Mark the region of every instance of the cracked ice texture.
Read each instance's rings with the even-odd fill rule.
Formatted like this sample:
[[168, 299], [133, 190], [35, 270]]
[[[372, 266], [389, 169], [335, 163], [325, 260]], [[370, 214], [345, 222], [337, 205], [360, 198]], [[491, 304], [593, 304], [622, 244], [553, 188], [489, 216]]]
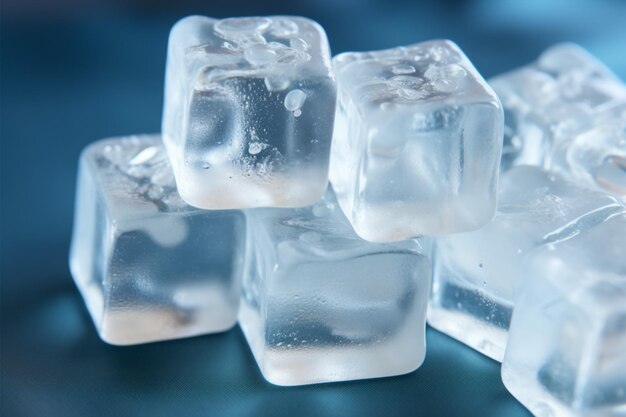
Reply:
[[579, 234], [583, 234], [617, 213], [622, 213], [625, 209], [615, 198], [607, 194], [580, 187], [557, 176], [532, 166], [519, 166], [501, 175], [498, 209], [493, 221], [480, 230], [437, 238], [435, 245], [433, 286], [427, 319], [431, 326], [459, 340], [495, 360], [502, 361], [512, 312], [517, 294], [527, 278], [522, 273], [526, 256], [534, 250], [549, 244], [557, 244]]
[[111, 344], [125, 345], [184, 337], [227, 330], [235, 324], [237, 315], [245, 230], [243, 213], [236, 211], [203, 211], [189, 206], [178, 196], [173, 175], [159, 135], [146, 135], [102, 140], [90, 145], [81, 153], [73, 235], [70, 256], [71, 271], [101, 338]]
[[232, 18], [220, 20], [199, 16], [190, 16], [179, 21], [172, 29], [169, 40], [166, 74], [165, 98], [162, 128], [180, 194], [190, 205], [207, 209], [266, 207], [293, 207], [311, 204], [323, 196], [328, 180], [328, 164], [333, 125], [336, 94], [335, 81], [331, 71], [329, 46], [323, 29], [313, 21], [304, 18], [283, 16]]
[[585, 50], [574, 44], [558, 44], [545, 51], [536, 62], [496, 77], [489, 81], [501, 99], [505, 112], [505, 133], [502, 164], [502, 169], [507, 171], [511, 166], [524, 164], [541, 166], [622, 196], [626, 198], [626, 86], [607, 68]]
[[342, 209], [360, 236], [371, 241], [397, 241], [421, 235], [445, 234], [477, 229], [490, 221], [495, 211], [497, 182], [502, 142], [503, 115], [499, 100], [462, 51], [450, 41], [431, 41], [409, 46], [380, 51], [340, 54], [332, 59], [338, 83], [338, 102], [331, 159], [330, 178]]
[[508, 390], [537, 417], [623, 417], [626, 405], [626, 217], [623, 213], [613, 216], [597, 227], [558, 245], [548, 245], [533, 255], [524, 274], [527, 280], [516, 304], [511, 323], [510, 334], [502, 367], [502, 379]]
[[330, 186], [325, 198], [312, 206], [296, 209], [255, 209], [246, 211], [248, 230], [248, 248], [239, 321], [261, 371], [267, 380], [277, 385], [297, 385], [389, 376], [410, 372], [421, 366], [425, 353], [425, 316], [430, 284], [431, 267], [429, 259], [423, 255], [422, 240], [388, 244], [378, 244], [365, 241], [356, 235], [338, 206]]

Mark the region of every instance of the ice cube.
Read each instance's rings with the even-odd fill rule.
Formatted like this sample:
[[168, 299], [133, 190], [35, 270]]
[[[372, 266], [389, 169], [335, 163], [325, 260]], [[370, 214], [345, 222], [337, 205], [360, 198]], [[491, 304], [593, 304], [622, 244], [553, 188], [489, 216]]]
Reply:
[[509, 340], [502, 367], [502, 377], [506, 388], [537, 417], [623, 416], [626, 409], [626, 215], [619, 213], [596, 227], [561, 244], [545, 246], [531, 257], [525, 272], [526, 281], [515, 307], [511, 323]]
[[342, 209], [360, 236], [371, 241], [396, 241], [423, 235], [452, 233], [477, 229], [489, 221], [495, 212], [498, 169], [501, 154], [503, 115], [498, 98], [459, 48], [450, 41], [431, 41], [404, 47], [372, 52], [341, 54], [332, 59], [339, 90], [330, 172], [330, 178]]
[[536, 167], [522, 166], [513, 168], [501, 176], [498, 209], [493, 221], [480, 230], [437, 238], [435, 245], [433, 287], [428, 313], [428, 321], [431, 326], [459, 340], [480, 352], [498, 361], [502, 361], [512, 311], [517, 294], [526, 277], [522, 273], [525, 256], [535, 249], [544, 245], [566, 240], [591, 228], [624, 209], [616, 199], [606, 194], [578, 187], [554, 174], [548, 173]]
[[70, 254], [71, 271], [101, 338], [112, 344], [125, 345], [183, 337], [226, 330], [234, 325], [237, 317], [244, 245], [245, 226], [243, 213], [239, 211], [204, 211], [188, 206], [178, 195], [171, 169], [159, 135], [148, 135], [102, 140], [88, 146], [81, 154], [73, 236]]
[[278, 207], [295, 207], [314, 203], [323, 195], [328, 183], [328, 168], [336, 95], [335, 81], [331, 71], [329, 46], [323, 29], [313, 21], [304, 18], [282, 16], [233, 18], [218, 20], [200, 16], [191, 16], [181, 20], [173, 27], [169, 39], [163, 124], [164, 139], [172, 164], [180, 195], [189, 205], [209, 209], [245, 208], [265, 206]]
[[550, 166], [552, 170], [579, 182], [599, 187], [626, 201], [626, 99], [624, 105], [597, 117], [591, 127], [575, 135], [568, 140], [563, 140], [556, 143], [551, 153]]
[[527, 164], [552, 168], [552, 158], [563, 158], [558, 153], [566, 150], [566, 145], [554, 146], [561, 142], [570, 143], [573, 137], [602, 123], [603, 113], [613, 111], [614, 107], [626, 104], [626, 86], [608, 69], [600, 62], [579, 46], [572, 44], [558, 44], [545, 51], [537, 61], [526, 66], [493, 78], [489, 82], [501, 99], [505, 113], [505, 133], [502, 164], [502, 169], [506, 170], [515, 165]]
[[243, 293], [239, 322], [265, 379], [277, 385], [296, 385], [388, 376], [411, 372], [421, 365], [425, 352], [425, 316], [430, 284], [430, 260], [422, 254], [421, 240], [389, 244], [370, 243], [357, 236], [337, 205], [331, 188], [323, 199], [312, 206], [296, 209], [246, 209], [248, 229], [248, 257], [244, 274]]

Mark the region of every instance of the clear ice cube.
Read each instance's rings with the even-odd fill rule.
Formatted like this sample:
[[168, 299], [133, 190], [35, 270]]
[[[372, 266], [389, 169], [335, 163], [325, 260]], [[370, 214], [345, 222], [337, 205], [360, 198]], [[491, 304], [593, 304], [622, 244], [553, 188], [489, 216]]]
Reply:
[[338, 83], [338, 101], [331, 158], [330, 177], [341, 207], [360, 236], [371, 241], [397, 241], [421, 235], [444, 234], [477, 229], [489, 221], [495, 212], [497, 181], [502, 142], [503, 114], [498, 98], [459, 48], [450, 41], [432, 41], [381, 51], [358, 53], [343, 53], [332, 59]]
[[606, 194], [579, 187], [559, 177], [532, 166], [518, 166], [503, 174], [500, 181], [498, 209], [493, 221], [483, 228], [472, 232], [440, 237], [436, 239], [434, 260], [433, 287], [428, 312], [428, 323], [433, 327], [457, 339], [478, 351], [498, 361], [502, 361], [513, 307], [520, 286], [524, 284], [526, 277], [521, 273], [526, 255], [541, 246], [565, 240], [589, 229], [616, 213], [623, 212], [625, 208], [614, 198]]
[[[562, 162], [573, 139], [585, 131], [600, 129], [607, 119], [607, 113], [619, 117], [614, 108], [626, 105], [626, 87], [608, 68], [579, 46], [572, 44], [558, 44], [545, 51], [534, 63], [493, 78], [489, 82], [501, 99], [505, 114], [505, 132], [502, 163], [502, 169], [507, 170], [512, 166], [524, 164], [542, 166], [551, 169], [555, 159]], [[602, 159], [585, 168], [590, 171], [590, 176], [606, 162]], [[585, 139], [602, 142], [601, 134], [595, 132]], [[599, 143], [590, 145], [599, 148], [604, 145]], [[573, 170], [578, 170], [582, 167], [574, 165]], [[611, 157], [609, 148], [606, 157]], [[623, 181], [621, 186], [626, 187]]]
[[626, 215], [620, 214], [608, 219], [602, 224], [559, 245], [549, 245], [534, 253], [525, 272], [526, 281], [515, 307], [511, 323], [509, 340], [502, 368], [503, 381], [508, 390], [537, 417], [611, 417], [624, 416], [626, 412]]
[[188, 206], [177, 193], [173, 175], [159, 135], [147, 135], [102, 140], [88, 146], [81, 154], [73, 235], [70, 256], [71, 271], [101, 338], [110, 344], [125, 345], [184, 337], [226, 330], [236, 324], [243, 259], [245, 224], [243, 213], [239, 211], [204, 211]]
[[246, 211], [248, 230], [248, 249], [239, 322], [264, 377], [270, 382], [280, 385], [297, 385], [398, 375], [413, 371], [423, 362], [425, 351], [425, 316], [430, 284], [431, 267], [429, 259], [423, 255], [422, 240], [388, 244], [369, 243], [358, 237], [337, 205], [331, 188], [323, 199], [311, 207], [295, 209], [254, 209]]
[[180, 195], [190, 205], [207, 209], [219, 209], [261, 207], [295, 207], [314, 203], [324, 194], [328, 180], [328, 168], [336, 95], [335, 81], [331, 71], [329, 46], [324, 30], [313, 21], [304, 18], [283, 16], [232, 18], [220, 20], [199, 16], [191, 16], [181, 20], [172, 29], [169, 40], [166, 74], [165, 100], [162, 126], [164, 139], [171, 161]]

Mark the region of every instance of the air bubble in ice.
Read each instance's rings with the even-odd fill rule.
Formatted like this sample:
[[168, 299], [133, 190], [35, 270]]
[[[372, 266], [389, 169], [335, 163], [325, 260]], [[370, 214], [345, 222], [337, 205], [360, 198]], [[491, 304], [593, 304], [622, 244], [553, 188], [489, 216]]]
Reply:
[[284, 101], [284, 105], [287, 110], [295, 112], [300, 109], [303, 105], [305, 101], [307, 96], [302, 90], [298, 89], [294, 89], [289, 92], [285, 97]]
[[254, 141], [256, 142], [251, 142], [248, 147], [248, 153], [252, 155], [254, 155], [258, 154], [263, 150], [269, 146], [269, 145], [264, 143], [258, 142]]

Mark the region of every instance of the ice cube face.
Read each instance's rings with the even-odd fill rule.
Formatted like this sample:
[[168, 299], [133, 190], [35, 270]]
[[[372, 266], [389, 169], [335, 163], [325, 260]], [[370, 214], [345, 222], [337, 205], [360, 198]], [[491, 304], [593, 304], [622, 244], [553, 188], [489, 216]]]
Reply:
[[626, 99], [623, 105], [597, 118], [594, 122], [593, 126], [575, 135], [569, 140], [560, 141], [554, 145], [550, 162], [550, 166], [552, 170], [582, 183], [597, 186], [615, 195], [623, 201], [626, 201]]
[[209, 209], [245, 208], [266, 206], [277, 207], [295, 207], [314, 203], [323, 195], [328, 183], [328, 167], [336, 97], [335, 81], [331, 70], [329, 46], [323, 29], [313, 21], [299, 17], [252, 17], [218, 20], [200, 16], [191, 16], [178, 22], [171, 31], [167, 59], [165, 99], [162, 129], [180, 195], [191, 206]]
[[323, 199], [311, 207], [295, 209], [254, 209], [246, 211], [248, 230], [248, 249], [239, 322], [263, 375], [269, 382], [280, 385], [297, 385], [397, 375], [413, 371], [423, 362], [425, 351], [425, 315], [430, 283], [430, 263], [418, 241], [384, 244], [370, 243], [359, 238], [339, 209], [331, 189]]
[[[573, 44], [559, 44], [543, 52], [537, 61], [529, 65], [491, 79], [490, 83], [501, 99], [505, 112], [505, 132], [502, 165], [504, 171], [512, 166], [524, 164], [553, 167], [553, 159], [562, 160], [572, 139], [582, 133], [603, 124], [609, 114], [619, 117], [614, 108], [626, 105], [626, 86], [600, 62], [583, 49]], [[585, 168], [593, 173], [593, 169], [601, 169], [600, 165]], [[595, 132], [591, 134], [595, 140], [602, 141]], [[575, 170], [582, 167], [574, 165]], [[602, 164], [603, 160], [596, 162]]]
[[227, 330], [235, 324], [238, 310], [244, 248], [245, 220], [241, 211], [203, 211], [189, 206], [178, 196], [173, 175], [159, 135], [118, 138], [99, 141], [87, 147], [81, 154], [73, 236], [70, 254], [71, 271], [101, 338], [110, 344], [125, 345], [184, 337]]
[[360, 236], [371, 241], [393, 241], [407, 239], [420, 235], [446, 234], [476, 229], [488, 222], [495, 212], [497, 180], [502, 141], [503, 115], [498, 98], [459, 48], [450, 41], [432, 41], [409, 46], [374, 52], [340, 54], [332, 60], [338, 83], [338, 101], [330, 170], [330, 178], [342, 209]]
[[514, 310], [507, 349], [502, 368], [502, 377], [506, 388], [537, 417], [560, 416], [572, 417], [601, 416], [623, 416], [626, 409], [626, 295], [626, 214], [611, 217], [602, 224], [559, 245], [544, 247], [532, 256], [525, 274], [527, 279]]
[[519, 166], [503, 174], [500, 181], [498, 210], [492, 222], [480, 230], [437, 238], [435, 245], [433, 287], [428, 312], [428, 323], [433, 327], [455, 338], [497, 361], [502, 361], [506, 344], [511, 315], [518, 291], [526, 279], [522, 272], [527, 254], [544, 245], [558, 243], [592, 228], [609, 217], [625, 210], [613, 196], [579, 187], [559, 177], [532, 166]]

